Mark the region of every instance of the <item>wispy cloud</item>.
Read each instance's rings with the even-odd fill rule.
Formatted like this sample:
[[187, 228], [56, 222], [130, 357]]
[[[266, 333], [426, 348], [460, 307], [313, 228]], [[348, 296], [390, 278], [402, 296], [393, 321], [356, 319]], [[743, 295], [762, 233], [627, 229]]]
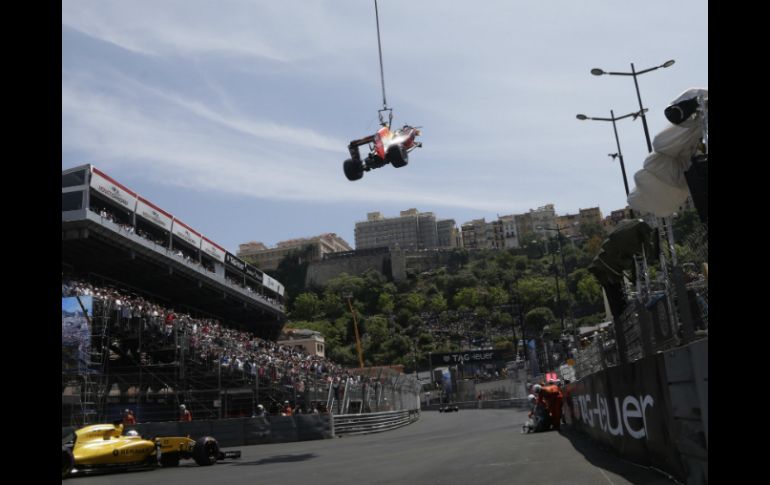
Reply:
[[[378, 203], [395, 203], [470, 207], [490, 211], [495, 203], [488, 196], [460, 194], [461, 183], [449, 194], [444, 186], [433, 189], [409, 183], [395, 185], [393, 172], [375, 177], [370, 175], [365, 182], [351, 184], [342, 176], [341, 163], [345, 144], [337, 144], [335, 153], [321, 153], [315, 146], [304, 144], [286, 145], [287, 136], [278, 128], [255, 137], [251, 125], [244, 127], [194, 103], [176, 99], [177, 104], [203, 118], [230, 127], [236, 126], [238, 133], [227, 137], [208, 134], [206, 127], [189, 122], [179, 123], [153, 116], [141, 108], [109, 95], [83, 91], [66, 84], [62, 87], [63, 134], [63, 149], [69, 152], [98, 154], [98, 159], [86, 161], [103, 166], [121, 168], [129, 166], [132, 173], [155, 182], [194, 188], [200, 191], [215, 191], [260, 199], [267, 199], [333, 202], [348, 201]], [[296, 131], [290, 131], [290, 136], [296, 136]]]

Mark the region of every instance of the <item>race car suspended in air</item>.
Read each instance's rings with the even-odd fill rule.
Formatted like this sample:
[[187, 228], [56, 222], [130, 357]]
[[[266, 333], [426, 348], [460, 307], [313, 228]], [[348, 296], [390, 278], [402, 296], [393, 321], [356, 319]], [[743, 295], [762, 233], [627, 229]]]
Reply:
[[[405, 124], [401, 129], [391, 130], [392, 118], [392, 109], [387, 106], [385, 91], [384, 74], [378, 15], [377, 0], [374, 0], [377, 26], [377, 32], [383, 102], [383, 108], [378, 111], [379, 120], [382, 127], [373, 135], [351, 141], [347, 147], [351, 157], [343, 162], [343, 170], [348, 180], [353, 181], [361, 179], [364, 172], [379, 168], [389, 163], [398, 168], [408, 165], [408, 154], [414, 149], [422, 146], [422, 142], [416, 142], [415, 138], [421, 134], [418, 128]], [[369, 144], [369, 153], [363, 161], [358, 147]], [[384, 121], [383, 112], [389, 112], [388, 121]]]
[[[364, 172], [381, 167], [389, 163], [395, 167], [400, 168], [408, 164], [408, 154], [416, 148], [423, 145], [414, 139], [421, 134], [420, 130], [407, 124], [397, 130], [393, 131], [386, 125], [378, 130], [376, 134], [360, 139], [351, 141], [348, 147], [351, 157], [343, 163], [343, 169], [348, 180], [353, 181], [361, 179]], [[367, 144], [370, 148], [370, 152], [363, 161], [359, 152], [359, 146]]]

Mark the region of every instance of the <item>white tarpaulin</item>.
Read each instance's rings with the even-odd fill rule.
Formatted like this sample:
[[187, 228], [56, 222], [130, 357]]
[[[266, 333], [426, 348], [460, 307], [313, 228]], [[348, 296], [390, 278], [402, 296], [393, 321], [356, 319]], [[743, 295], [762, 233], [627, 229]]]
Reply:
[[[703, 128], [698, 115], [677, 125], [669, 125], [655, 137], [652, 143], [654, 151], [646, 158], [642, 169], [634, 175], [636, 186], [628, 196], [628, 203], [635, 211], [651, 213], [658, 217], [668, 217], [684, 204], [690, 192], [683, 172], [690, 168], [692, 154], [696, 153], [703, 134]], [[707, 99], [707, 89], [691, 88], [674, 100], [672, 104], [701, 95]]]

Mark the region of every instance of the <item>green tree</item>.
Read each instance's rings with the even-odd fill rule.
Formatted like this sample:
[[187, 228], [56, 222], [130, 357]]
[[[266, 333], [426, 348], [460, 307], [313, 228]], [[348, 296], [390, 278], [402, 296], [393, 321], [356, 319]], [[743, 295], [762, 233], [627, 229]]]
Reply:
[[356, 276], [351, 276], [346, 273], [343, 273], [328, 281], [324, 292], [342, 296], [343, 297], [348, 294], [355, 298], [361, 298], [366, 284], [363, 278]]
[[469, 258], [468, 251], [464, 249], [455, 249], [450, 253], [448, 268], [450, 272], [455, 272], [468, 263]]
[[429, 300], [428, 305], [428, 309], [435, 314], [439, 314], [447, 310], [447, 302], [442, 294], [436, 294]]
[[520, 298], [520, 303], [524, 309], [547, 306], [552, 304], [555, 300], [555, 284], [553, 279], [540, 276], [521, 279], [518, 286], [518, 294]]
[[336, 294], [327, 290], [324, 293], [321, 303], [323, 311], [328, 318], [337, 318], [347, 311], [347, 304], [338, 293]]
[[605, 232], [603, 228], [600, 224], [594, 223], [581, 223], [579, 230], [582, 235], [589, 239], [593, 237], [597, 236], [603, 239], [605, 236]]
[[395, 307], [395, 303], [394, 298], [391, 294], [387, 293], [381, 293], [379, 297], [378, 307], [381, 313], [385, 314], [389, 314], [393, 313]]
[[365, 355], [370, 356], [381, 353], [383, 349], [383, 345], [389, 338], [388, 322], [386, 318], [378, 315], [367, 318], [365, 322], [366, 334], [366, 340], [367, 344], [364, 348]]
[[587, 256], [592, 260], [598, 253], [605, 239], [597, 235], [595, 235], [588, 240], [585, 244], [585, 251]]
[[425, 305], [425, 298], [421, 294], [417, 293], [408, 294], [404, 303], [407, 309], [408, 309], [413, 313], [418, 313], [422, 310]]
[[468, 308], [473, 308], [477, 306], [479, 302], [477, 289], [474, 287], [467, 287], [459, 290], [454, 296], [452, 300], [455, 308], [465, 307]]
[[316, 294], [311, 292], [305, 292], [296, 297], [293, 303], [294, 309], [291, 314], [292, 318], [307, 320], [317, 317], [322, 312], [322, 306], [321, 302]]
[[694, 232], [701, 224], [697, 211], [688, 209], [678, 214], [677, 218], [674, 218], [672, 227], [675, 241], [679, 242], [683, 241]]
[[576, 294], [579, 302], [585, 305], [595, 305], [602, 300], [602, 290], [600, 284], [592, 274], [586, 274], [578, 281]]
[[507, 293], [503, 288], [496, 286], [487, 288], [485, 294], [484, 303], [491, 307], [500, 306], [506, 304], [509, 299], [508, 291]]
[[539, 336], [543, 329], [547, 325], [552, 325], [557, 321], [553, 313], [549, 308], [543, 307], [538, 307], [528, 312], [525, 316], [524, 322], [525, 324], [525, 329], [528, 338]]

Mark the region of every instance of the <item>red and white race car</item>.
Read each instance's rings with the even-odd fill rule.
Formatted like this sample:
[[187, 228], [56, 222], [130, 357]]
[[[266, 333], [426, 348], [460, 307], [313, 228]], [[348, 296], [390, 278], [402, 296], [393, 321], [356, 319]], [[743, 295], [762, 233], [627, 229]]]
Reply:
[[[343, 162], [343, 170], [348, 180], [353, 181], [361, 179], [364, 172], [381, 167], [388, 163], [398, 168], [408, 165], [408, 154], [414, 149], [423, 145], [414, 139], [421, 134], [420, 130], [414, 127], [406, 125], [399, 129], [393, 131], [386, 125], [378, 130], [376, 134], [357, 140], [351, 141], [348, 147], [351, 157]], [[359, 146], [369, 144], [371, 153], [362, 161], [359, 152]]]

